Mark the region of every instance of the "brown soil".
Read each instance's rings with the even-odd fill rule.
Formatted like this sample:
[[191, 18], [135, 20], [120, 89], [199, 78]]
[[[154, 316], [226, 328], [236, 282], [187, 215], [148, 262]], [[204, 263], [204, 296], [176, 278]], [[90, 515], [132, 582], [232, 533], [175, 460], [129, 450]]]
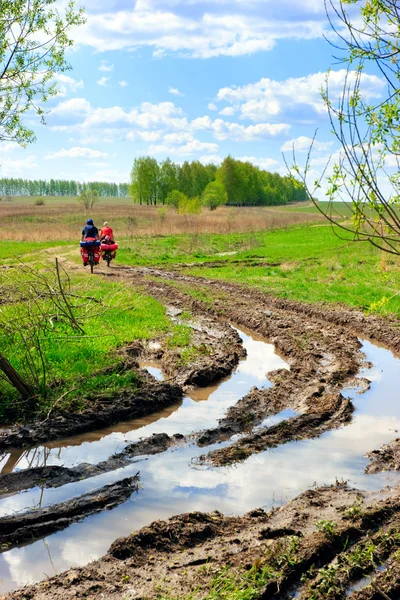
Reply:
[[31, 510], [20, 514], [0, 518], [0, 551], [4, 551], [24, 542], [36, 539], [63, 529], [76, 522], [92, 514], [113, 508], [128, 499], [134, 491], [138, 489], [138, 473], [135, 477], [127, 478], [116, 483], [108, 485], [89, 493], [82, 495], [78, 498], [44, 508]]
[[400, 439], [398, 438], [391, 443], [383, 446], [379, 450], [375, 450], [366, 455], [372, 461], [366, 468], [366, 473], [371, 474], [383, 471], [400, 471]]
[[16, 426], [0, 431], [0, 450], [30, 446], [69, 436], [96, 430], [129, 419], [138, 418], [151, 414], [176, 403], [182, 399], [183, 391], [181, 387], [165, 383], [150, 383], [146, 376], [137, 391], [132, 392], [128, 390], [121, 392], [110, 397], [97, 397], [91, 405], [80, 413], [59, 413], [55, 416], [40, 422], [36, 422], [22, 426]]
[[123, 350], [123, 354], [134, 357], [142, 363], [157, 363], [162, 370], [166, 381], [180, 386], [185, 390], [195, 387], [206, 387], [218, 381], [232, 373], [240, 360], [246, 356], [239, 334], [227, 323], [223, 323], [204, 315], [198, 314], [193, 318], [181, 320], [182, 310], [171, 307], [169, 311], [175, 322], [192, 328], [190, 344], [194, 351], [189, 364], [182, 357], [182, 349], [168, 347], [168, 338], [146, 343], [136, 342], [129, 345]]
[[[257, 574], [268, 568], [270, 576], [254, 598], [274, 600], [288, 600], [296, 589], [301, 589], [304, 599], [332, 600], [346, 598], [345, 593], [349, 585], [367, 572], [374, 574], [377, 565], [384, 561], [398, 566], [399, 536], [394, 534], [399, 525], [400, 489], [394, 490], [389, 499], [386, 495], [368, 495], [339, 484], [335, 486], [309, 490], [287, 505], [267, 513], [259, 508], [242, 517], [225, 517], [217, 512], [209, 514], [193, 513], [177, 516], [165, 522], [159, 521], [114, 543], [105, 557], [82, 568], [72, 570], [5, 596], [9, 600], [66, 600], [70, 598], [150, 600], [166, 597], [184, 599], [190, 594], [195, 599], [205, 598], [217, 577], [223, 573], [222, 582], [230, 577], [239, 582], [250, 572]], [[324, 593], [320, 569], [348, 563], [351, 556], [374, 543], [376, 548], [374, 557], [375, 563], [370, 566], [365, 563], [335, 574], [331, 593]], [[384, 583], [384, 588], [390, 595], [399, 585], [398, 574], [393, 569], [393, 577]], [[361, 596], [348, 596], [371, 600], [374, 596], [372, 588]], [[332, 525], [330, 531], [323, 527], [324, 522]]]
[[[343, 424], [350, 421], [354, 408], [350, 400], [344, 398], [340, 394], [324, 397], [324, 405], [319, 412], [313, 411], [281, 422], [266, 429], [254, 432], [247, 436], [241, 438], [236, 442], [226, 448], [214, 450], [207, 455], [201, 456], [199, 460], [203, 462], [209, 462], [217, 466], [221, 466], [244, 460], [253, 454], [293, 441], [316, 437], [329, 430], [337, 428]], [[203, 434], [200, 440], [203, 444], [207, 434]]]
[[[367, 316], [352, 310], [303, 304], [270, 297], [256, 290], [243, 290], [239, 286], [150, 269], [114, 268], [113, 275], [128, 281], [171, 307], [179, 319], [179, 311], [189, 310], [193, 316], [194, 343], [201, 349], [192, 365], [183, 365], [179, 350], [168, 348], [161, 339], [158, 344], [135, 344], [124, 350], [128, 358], [157, 361], [166, 374], [167, 382], [158, 384], [148, 382], [133, 396], [104, 405], [100, 401], [88, 415], [58, 415], [42, 426], [17, 428], [0, 435], [0, 447], [31, 445], [50, 439], [99, 428], [122, 419], [149, 414], [181, 399], [183, 387], [206, 385], [231, 372], [243, 354], [243, 348], [228, 323], [248, 329], [273, 344], [290, 365], [290, 371], [282, 370], [269, 374], [274, 387], [259, 390], [255, 388], [228, 411], [216, 428], [196, 433], [190, 438], [202, 446], [242, 434], [225, 447], [204, 455], [201, 459], [217, 465], [227, 465], [264, 450], [290, 441], [314, 437], [348, 422], [353, 412], [352, 402], [341, 395], [343, 388], [351, 385], [364, 360], [357, 335], [363, 335], [384, 344], [395, 352], [400, 352], [400, 333], [397, 322]], [[73, 570], [6, 597], [13, 600], [86, 598], [151, 599], [160, 597], [159, 581], [164, 586], [163, 593], [180, 600], [195, 589], [209, 590], [213, 578], [228, 564], [238, 578], [253, 567], [257, 570], [269, 563], [273, 575], [257, 598], [284, 600], [297, 588], [302, 590], [304, 600], [329, 600], [346, 598], [346, 588], [360, 576], [360, 569], [353, 568], [341, 573], [334, 592], [322, 592], [320, 567], [334, 567], [357, 544], [365, 544], [375, 535], [378, 551], [372, 571], [384, 560], [388, 566], [384, 588], [387, 593], [397, 589], [398, 538], [392, 532], [399, 528], [400, 489], [390, 490], [377, 497], [339, 486], [308, 491], [285, 507], [266, 514], [261, 509], [242, 517], [223, 517], [220, 513], [182, 515], [167, 522], [158, 522], [129, 537], [114, 543], [104, 558], [81, 569]], [[130, 445], [120, 453], [96, 465], [80, 465], [71, 469], [50, 466], [48, 471], [32, 469], [23, 474], [13, 474], [0, 480], [0, 487], [6, 494], [38, 484], [58, 485], [124, 466], [138, 456], [160, 452], [187, 441], [183, 436], [160, 434]], [[265, 418], [289, 408], [297, 412], [296, 416], [272, 427], [259, 426]], [[348, 597], [370, 600], [375, 592], [364, 591]], [[332, 531], [318, 530], [316, 521], [334, 523]], [[391, 455], [385, 450], [381, 460], [389, 469]], [[294, 552], [295, 560], [288, 560], [289, 554]], [[382, 585], [382, 574], [375, 578]], [[190, 294], [195, 287], [196, 298]], [[205, 597], [203, 592], [193, 598]], [[204, 291], [204, 301], [198, 299]]]

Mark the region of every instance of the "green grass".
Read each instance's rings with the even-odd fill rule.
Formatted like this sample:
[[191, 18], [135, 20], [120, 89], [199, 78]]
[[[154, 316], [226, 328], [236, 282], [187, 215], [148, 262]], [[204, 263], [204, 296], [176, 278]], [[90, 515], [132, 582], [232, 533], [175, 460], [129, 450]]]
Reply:
[[[122, 359], [117, 350], [128, 343], [140, 339], [152, 339], [170, 332], [173, 327], [167, 315], [164, 306], [152, 298], [141, 294], [126, 284], [105, 282], [100, 279], [92, 278], [88, 289], [86, 277], [79, 275], [72, 278], [73, 292], [101, 300], [103, 304], [94, 304], [94, 313], [84, 323], [84, 335], [79, 335], [66, 328], [64, 322], [55, 322], [54, 330], [42, 340], [41, 345], [48, 367], [48, 382], [58, 383], [40, 403], [39, 410], [45, 410], [55, 398], [77, 386], [81, 392], [68, 394], [67, 401], [73, 409], [80, 408], [75, 400], [79, 394], [81, 400], [87, 392], [91, 394], [94, 390], [110, 393], [125, 386], [135, 386], [135, 377], [130, 374], [119, 374], [118, 369]], [[25, 358], [23, 344], [6, 333], [0, 336], [1, 350], [17, 371], [27, 377]], [[3, 400], [0, 407], [3, 415], [19, 413], [13, 409], [17, 401], [16, 395], [11, 387], [3, 384]], [[21, 306], [3, 305], [2, 309], [11, 317], [16, 310], [21, 310]], [[98, 373], [108, 367], [115, 368], [115, 373], [105, 374]], [[86, 301], [78, 301], [81, 311], [84, 310]]]
[[67, 246], [69, 242], [61, 241], [56, 243], [54, 242], [26, 242], [6, 241], [2, 241], [1, 245], [0, 260], [0, 264], [6, 261], [12, 263], [19, 261], [25, 262], [29, 259], [36, 260], [40, 252], [49, 248], [57, 246]]

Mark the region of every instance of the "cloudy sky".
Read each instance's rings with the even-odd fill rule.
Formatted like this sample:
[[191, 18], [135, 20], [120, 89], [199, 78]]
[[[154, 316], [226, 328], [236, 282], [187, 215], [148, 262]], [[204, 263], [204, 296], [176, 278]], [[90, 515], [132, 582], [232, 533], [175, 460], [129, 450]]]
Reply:
[[[206, 162], [218, 162], [229, 153], [236, 158], [245, 158], [269, 170], [284, 172], [282, 151], [290, 151], [294, 141], [298, 154], [304, 154], [317, 126], [319, 130], [314, 157], [316, 170], [336, 148], [320, 96], [327, 69], [332, 66], [331, 92], [334, 97], [340, 93], [344, 75], [341, 65], [332, 57], [333, 49], [323, 37], [329, 30], [322, 0], [83, 0], [87, 15], [87, 24], [74, 32], [75, 48], [68, 54], [73, 70], [58, 77], [59, 94], [47, 104], [47, 127], [31, 121], [38, 142], [24, 150], [9, 144], [0, 145], [0, 176], [15, 176], [88, 180], [127, 181], [134, 157], [150, 154], [159, 159], [169, 156], [178, 162], [196, 159]], [[365, 77], [364, 90], [367, 98], [378, 98], [384, 89], [384, 82], [372, 73]], [[61, 8], [65, 0], [58, 0]]]

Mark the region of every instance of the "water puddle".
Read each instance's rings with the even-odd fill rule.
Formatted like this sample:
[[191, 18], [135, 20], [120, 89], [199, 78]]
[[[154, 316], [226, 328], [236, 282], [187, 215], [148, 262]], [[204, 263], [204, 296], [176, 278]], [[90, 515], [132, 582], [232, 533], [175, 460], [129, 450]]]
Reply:
[[[0, 555], [0, 590], [7, 591], [72, 567], [80, 566], [105, 554], [114, 540], [151, 522], [184, 512], [218, 510], [226, 514], [241, 514], [256, 507], [270, 508], [285, 503], [313, 485], [332, 484], [337, 479], [346, 479], [352, 485], [363, 489], [376, 490], [393, 483], [399, 483], [400, 477], [394, 473], [383, 473], [367, 477], [363, 470], [368, 463], [363, 454], [393, 440], [400, 427], [400, 404], [397, 397], [400, 384], [400, 361], [388, 351], [377, 347], [366, 341], [362, 347], [373, 366], [360, 374], [371, 380], [371, 388], [361, 395], [349, 390], [357, 409], [350, 424], [335, 431], [327, 432], [318, 439], [293, 442], [251, 457], [244, 463], [237, 466], [217, 469], [193, 465], [193, 460], [206, 451], [193, 445], [175, 448], [122, 469], [86, 480], [72, 483], [57, 489], [41, 490], [37, 488], [0, 501], [0, 510], [3, 514], [60, 501], [141, 471], [142, 488], [129, 501], [110, 511], [95, 515], [47, 538]], [[121, 450], [128, 443], [158, 432], [175, 433], [188, 433], [213, 426], [229, 407], [250, 391], [253, 386], [270, 386], [266, 372], [287, 366], [274, 352], [273, 346], [241, 333], [248, 355], [232, 376], [218, 386], [197, 392], [178, 405], [151, 417], [42, 447], [9, 457], [3, 467], [9, 469], [12, 461], [15, 468], [25, 468], [30, 465], [57, 464], [68, 466], [84, 462], [96, 463]], [[264, 422], [269, 425], [295, 415], [286, 411]], [[215, 444], [206, 450], [222, 446]]]
[[368, 575], [362, 578], [355, 582], [350, 586], [346, 592], [347, 597], [351, 595], [352, 593], [360, 591], [366, 588], [370, 584], [372, 580], [374, 575], [384, 572], [387, 568], [386, 564], [377, 567], [373, 575]]

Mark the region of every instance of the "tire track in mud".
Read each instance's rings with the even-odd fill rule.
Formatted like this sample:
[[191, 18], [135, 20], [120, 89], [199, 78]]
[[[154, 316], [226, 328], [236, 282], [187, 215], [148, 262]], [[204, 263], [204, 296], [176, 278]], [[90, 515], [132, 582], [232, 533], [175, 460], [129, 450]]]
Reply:
[[[163, 302], [179, 309], [189, 308], [195, 317], [229, 322], [248, 328], [272, 343], [290, 364], [290, 371], [277, 371], [270, 376], [275, 386], [265, 390], [254, 389], [229, 410], [216, 428], [190, 436], [201, 446], [224, 440], [236, 434], [246, 434], [226, 447], [205, 455], [204, 460], [216, 465], [226, 465], [285, 442], [317, 436], [350, 420], [353, 409], [351, 401], [342, 397], [340, 390], [352, 383], [363, 362], [357, 333], [364, 329], [370, 338], [383, 342], [397, 352], [400, 347], [400, 333], [393, 322], [363, 316], [355, 311], [343, 311], [313, 307], [270, 298], [255, 290], [243, 290], [237, 286], [148, 269], [120, 269], [122, 278]], [[352, 545], [384, 528], [383, 534], [400, 525], [395, 516], [399, 509], [398, 490], [396, 498], [377, 502], [376, 508], [354, 526], [342, 518], [336, 528], [337, 544], [317, 530], [309, 531], [308, 512], [324, 517], [324, 491], [306, 492], [310, 504], [300, 509], [297, 500], [285, 507], [290, 515], [295, 505], [295, 518], [274, 528], [270, 523], [275, 511], [267, 516], [263, 512], [234, 520], [217, 515], [192, 514], [179, 517], [166, 523], [159, 522], [141, 531], [138, 536], [114, 543], [104, 561], [113, 565], [109, 586], [103, 586], [104, 577], [86, 567], [73, 572], [71, 584], [60, 575], [52, 581], [51, 593], [43, 583], [31, 588], [34, 595], [20, 596], [15, 592], [9, 598], [58, 598], [57, 589], [61, 585], [71, 589], [71, 598], [84, 593], [98, 599], [106, 592], [108, 597], [125, 598], [114, 577], [119, 568], [114, 561], [125, 560], [121, 569], [134, 568], [135, 592], [142, 586], [150, 598], [157, 598], [143, 580], [141, 569], [152, 580], [184, 568], [193, 570], [194, 579], [185, 589], [187, 594], [199, 576], [198, 565], [221, 562], [217, 555], [222, 545], [231, 544], [235, 550], [229, 559], [242, 550], [241, 531], [246, 531], [248, 521], [253, 524], [258, 519], [269, 524], [253, 540], [255, 547], [246, 546], [241, 557], [241, 566], [248, 561], [249, 569], [259, 558], [253, 553], [276, 545], [284, 553], [288, 549], [284, 544], [295, 542], [299, 560], [296, 568], [290, 565], [261, 592], [259, 598], [287, 598], [291, 589], [300, 583], [300, 575], [306, 571], [310, 573], [309, 584], [313, 590], [305, 599], [344, 598], [346, 590], [341, 588], [334, 596], [315, 596], [319, 580], [311, 566], [325, 567], [341, 555], [345, 540]], [[129, 463], [135, 455], [163, 452], [173, 445], [185, 443], [183, 436], [162, 436], [158, 439], [148, 438], [126, 448], [122, 453], [96, 465], [81, 465], [63, 472], [42, 474], [49, 477], [48, 485], [62, 485], [60, 477], [91, 477], [95, 469], [112, 470]], [[189, 290], [175, 287], [176, 283], [191, 286], [208, 285], [215, 293], [213, 305], [190, 297]], [[264, 418], [291, 407], [300, 415], [268, 428], [259, 427]], [[166, 572], [148, 567], [150, 555], [163, 562], [164, 543], [177, 559]], [[359, 503], [360, 492], [340, 490], [340, 501], [350, 510]], [[215, 542], [215, 555], [198, 556], [194, 546], [204, 550], [203, 544]], [[196, 556], [180, 567], [178, 556], [184, 547]], [[167, 362], [171, 383], [179, 374], [169, 356]], [[398, 555], [389, 553], [379, 555], [389, 563], [388, 574]], [[356, 570], [346, 579], [346, 586], [361, 573]], [[136, 348], [136, 358], [147, 354], [145, 348]], [[229, 532], [240, 542], [225, 539]], [[353, 498], [347, 505], [343, 497]], [[164, 528], [169, 542], [163, 539]], [[147, 530], [156, 529], [157, 536]], [[100, 571], [105, 567], [100, 560]]]
[[[347, 596], [354, 600], [376, 600], [376, 591], [370, 587], [348, 596], [348, 587], [362, 576], [369, 575], [377, 586], [395, 600], [399, 585], [400, 545], [399, 520], [400, 490], [372, 495], [348, 488], [344, 483], [333, 486], [308, 490], [283, 507], [267, 512], [261, 509], [254, 510], [242, 517], [225, 517], [220, 513], [189, 513], [154, 523], [113, 543], [105, 557], [85, 567], [72, 570], [6, 596], [8, 600], [67, 600], [71, 598], [106, 598], [122, 600], [127, 598], [153, 600], [169, 596], [175, 598], [204, 598], [217, 576], [222, 586], [225, 577], [239, 585], [259, 580], [257, 594], [251, 597], [268, 600], [287, 600], [296, 597], [306, 600], [344, 600]], [[376, 566], [386, 563], [386, 572], [379, 573]]]
[[134, 477], [126, 478], [113, 484], [105, 486], [71, 500], [44, 508], [35, 508], [19, 514], [0, 518], [0, 551], [9, 550], [19, 544], [59, 531], [88, 516], [104, 510], [110, 510], [127, 500], [138, 487], [139, 473]]
[[[290, 371], [282, 370], [269, 374], [274, 386], [268, 389], [254, 389], [228, 410], [217, 427], [191, 435], [188, 439], [180, 435], [148, 438], [137, 444], [129, 445], [122, 453], [96, 465], [81, 464], [72, 469], [62, 467], [26, 470], [26, 478], [22, 472], [0, 476], [0, 494], [5, 495], [40, 484], [51, 487], [103, 473], [130, 464], [134, 456], [164, 452], [169, 447], [191, 441], [202, 447], [242, 434], [240, 438], [231, 444], [201, 457], [201, 461], [223, 466], [245, 459], [254, 453], [292, 441], [318, 436], [351, 420], [353, 406], [351, 401], [342, 397], [340, 391], [347, 385], [354, 383], [354, 376], [359, 370], [363, 360], [359, 341], [354, 333], [349, 335], [348, 326], [353, 331], [366, 321], [370, 323], [369, 337], [382, 336], [382, 322], [353, 311], [328, 311], [327, 320], [321, 309], [296, 303], [272, 299], [255, 290], [243, 290], [237, 286], [146, 268], [133, 269], [118, 268], [117, 274], [154, 297], [176, 309], [176, 313], [189, 308], [201, 324], [201, 329], [213, 328], [219, 332], [213, 342], [217, 345], [223, 343], [224, 334], [230, 350], [215, 351], [211, 361], [204, 357], [196, 364], [183, 369], [177, 367], [177, 357], [160, 350], [160, 344], [152, 354], [144, 344], [135, 343], [125, 349], [130, 359], [157, 359], [170, 380], [170, 384], [145, 384], [139, 400], [148, 395], [147, 414], [154, 399], [158, 395], [155, 411], [159, 407], [160, 393], [174, 393], [168, 402], [175, 402], [182, 393], [175, 385], [177, 379], [182, 387], [194, 382], [203, 385], [232, 371], [242, 353], [236, 332], [225, 325], [230, 322], [246, 327], [273, 343], [278, 351], [290, 364]], [[25, 445], [44, 441], [52, 427], [51, 423], [37, 431], [25, 427], [0, 436], [0, 445]], [[215, 292], [215, 301], [212, 306], [193, 298], [184, 290], [171, 286], [171, 282], [188, 283], [192, 286], [208, 284]], [[294, 409], [299, 415], [268, 428], [258, 427], [263, 420], [286, 409]], [[397, 328], [385, 322], [383, 336], [391, 332], [392, 346], [398, 347], [400, 335]], [[68, 427], [62, 414], [56, 437], [68, 436]], [[85, 422], [83, 432], [98, 427], [97, 419], [94, 424]], [[82, 419], [81, 415], [73, 416], [71, 432], [76, 433], [76, 419]], [[147, 278], [157, 276], [157, 281]], [[116, 414], [113, 422], [119, 420]]]

